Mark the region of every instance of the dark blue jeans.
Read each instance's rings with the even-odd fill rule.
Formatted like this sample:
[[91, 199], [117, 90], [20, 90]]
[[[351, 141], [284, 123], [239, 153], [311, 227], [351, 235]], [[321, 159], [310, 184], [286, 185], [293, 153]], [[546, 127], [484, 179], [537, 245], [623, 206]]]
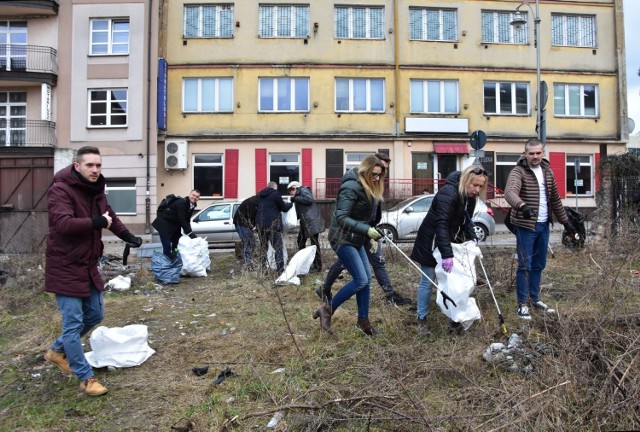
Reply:
[[542, 271], [546, 266], [547, 251], [549, 240], [550, 231], [548, 222], [537, 222], [534, 230], [517, 227], [515, 232], [517, 241], [518, 268], [516, 277], [517, 297], [518, 304], [525, 304], [529, 296], [533, 302], [539, 301], [539, 291]]
[[[368, 244], [365, 244], [365, 247], [368, 260], [372, 267], [375, 277], [385, 294], [385, 296], [389, 296], [393, 295], [394, 291], [391, 281], [386, 268], [386, 261], [383, 253], [382, 252], [382, 244], [380, 240], [378, 240], [378, 248], [376, 253], [372, 252]], [[329, 290], [337, 278], [344, 269], [345, 267], [339, 259], [329, 268], [323, 287]]]
[[51, 346], [51, 350], [66, 354], [70, 367], [79, 380], [84, 381], [93, 376], [92, 366], [86, 360], [81, 338], [103, 319], [104, 315], [103, 293], [98, 291], [92, 283], [90, 297], [80, 298], [56, 295], [56, 301], [62, 317], [62, 334]]
[[237, 224], [236, 223], [235, 228], [242, 242], [243, 268], [250, 265], [255, 246], [253, 231], [250, 228]]
[[352, 280], [342, 287], [333, 298], [331, 302], [333, 312], [343, 303], [355, 294], [358, 310], [358, 318], [368, 318], [370, 295], [370, 288], [371, 272], [368, 260], [364, 246], [357, 248], [351, 245], [344, 244], [337, 247], [336, 253], [338, 257], [352, 277]]

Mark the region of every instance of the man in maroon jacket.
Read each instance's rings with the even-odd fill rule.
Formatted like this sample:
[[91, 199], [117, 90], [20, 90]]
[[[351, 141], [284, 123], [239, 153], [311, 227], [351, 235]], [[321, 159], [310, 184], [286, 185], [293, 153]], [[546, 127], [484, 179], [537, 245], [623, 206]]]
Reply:
[[94, 147], [83, 147], [78, 150], [75, 162], [57, 173], [47, 196], [49, 227], [47, 242], [45, 278], [45, 291], [55, 294], [58, 308], [62, 316], [62, 334], [51, 346], [44, 358], [65, 372], [75, 374], [81, 382], [80, 389], [90, 396], [97, 396], [106, 393], [107, 389], [95, 379], [92, 369], [85, 357], [80, 338], [103, 320], [104, 315], [103, 302], [104, 283], [97, 268], [97, 263], [103, 251], [102, 229], [108, 229], [124, 241], [135, 247], [141, 246], [142, 239], [131, 234], [108, 204], [105, 192], [105, 179], [101, 174], [102, 163], [99, 149]]

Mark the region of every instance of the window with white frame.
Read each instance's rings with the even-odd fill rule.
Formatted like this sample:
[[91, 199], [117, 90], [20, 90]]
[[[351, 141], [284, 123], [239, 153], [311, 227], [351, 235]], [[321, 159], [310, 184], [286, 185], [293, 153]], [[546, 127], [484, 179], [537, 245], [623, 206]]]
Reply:
[[452, 80], [424, 80], [412, 79], [410, 83], [411, 95], [410, 105], [412, 113], [435, 113], [450, 114], [459, 112], [459, 104], [458, 81]]
[[234, 20], [234, 10], [232, 4], [204, 4], [200, 5], [184, 5], [184, 38], [229, 38], [233, 37]]
[[334, 12], [335, 26], [335, 37], [341, 39], [384, 39], [384, 7], [338, 6], [335, 6]]
[[119, 179], [109, 178], [107, 181], [105, 192], [109, 204], [118, 215], [134, 215], [137, 213], [136, 204], [136, 179]]
[[183, 78], [183, 112], [201, 112], [205, 113], [226, 112], [233, 112], [233, 78], [227, 77], [209, 77], [207, 78]]
[[495, 193], [503, 193], [506, 186], [508, 177], [511, 171], [516, 165], [521, 155], [519, 154], [515, 154], [499, 153], [496, 155], [495, 172], [495, 185], [500, 191]]
[[309, 112], [309, 78], [303, 77], [299, 78], [282, 77], [278, 78], [259, 78], [259, 111], [264, 112]]
[[590, 155], [567, 154], [566, 157], [566, 191], [568, 195], [575, 195], [576, 194], [589, 196], [593, 195], [592, 180], [592, 156]]
[[335, 85], [335, 108], [337, 112], [384, 112], [385, 108], [385, 82], [383, 78], [376, 79], [336, 78]]
[[128, 125], [128, 90], [126, 89], [95, 89], [89, 90], [89, 119], [88, 123], [90, 127], [123, 127]]
[[27, 115], [27, 92], [10, 92], [2, 91], [0, 94], [0, 146], [25, 146], [27, 137], [26, 123]]
[[482, 11], [482, 43], [494, 43], [517, 44], [528, 44], [529, 24], [528, 14], [525, 12], [520, 12], [527, 22], [521, 29], [517, 29], [510, 24], [514, 17], [514, 12], [496, 11]]
[[259, 5], [259, 38], [306, 38], [310, 34], [309, 17], [310, 5]]
[[596, 21], [595, 16], [587, 15], [580, 15], [562, 14], [552, 13], [552, 45], [557, 46], [585, 47], [594, 48], [597, 46], [596, 41]]
[[129, 53], [129, 45], [130, 23], [128, 18], [101, 18], [90, 20], [90, 55], [123, 55]]
[[193, 154], [193, 182], [194, 188], [200, 191], [202, 197], [220, 197], [224, 196], [223, 185], [223, 154], [210, 154]]
[[554, 115], [560, 117], [564, 116], [583, 117], [596, 117], [598, 114], [598, 86], [591, 84], [554, 84]]
[[439, 41], [458, 41], [457, 20], [457, 9], [447, 9], [416, 7], [409, 7], [409, 22], [410, 40], [416, 40]]
[[27, 46], [28, 40], [27, 25], [27, 21], [0, 21], [0, 69], [8, 71], [15, 70], [20, 70], [24, 71], [27, 67]]
[[293, 181], [300, 181], [300, 153], [273, 153], [269, 155], [269, 180], [278, 183], [278, 190], [283, 194], [288, 194], [287, 185]]
[[484, 84], [484, 114], [515, 115], [525, 115], [530, 113], [529, 98], [529, 84], [518, 82], [500, 82], [486, 81]]
[[345, 152], [345, 173], [353, 168], [357, 168], [360, 164], [366, 157], [371, 156], [375, 154], [375, 152]]

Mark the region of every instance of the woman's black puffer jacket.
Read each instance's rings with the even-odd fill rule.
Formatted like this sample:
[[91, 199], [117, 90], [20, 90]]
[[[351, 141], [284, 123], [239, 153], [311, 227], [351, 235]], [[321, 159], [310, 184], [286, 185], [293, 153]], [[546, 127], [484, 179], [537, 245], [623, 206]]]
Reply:
[[411, 257], [416, 262], [429, 267], [435, 267], [437, 263], [433, 255], [433, 251], [437, 245], [443, 259], [454, 257], [451, 243], [461, 243], [467, 240], [476, 240], [471, 219], [475, 209], [476, 198], [466, 198], [462, 201], [458, 193], [458, 188], [461, 172], [455, 171], [448, 176], [444, 185], [435, 196], [431, 206], [418, 231]]
[[364, 189], [358, 178], [357, 169], [352, 169], [343, 176], [336, 203], [336, 208], [332, 217], [332, 221], [329, 231], [328, 238], [333, 247], [343, 244], [348, 244], [358, 247], [362, 247], [369, 238], [367, 232], [370, 227], [376, 225], [380, 218], [380, 213], [378, 207], [378, 202], [375, 200], [370, 201], [365, 194]]

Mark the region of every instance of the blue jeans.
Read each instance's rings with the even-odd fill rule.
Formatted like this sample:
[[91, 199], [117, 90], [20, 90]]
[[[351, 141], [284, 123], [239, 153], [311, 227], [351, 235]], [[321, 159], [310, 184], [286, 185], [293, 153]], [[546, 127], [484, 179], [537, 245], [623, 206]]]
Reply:
[[428, 276], [432, 280], [430, 281], [423, 274], [421, 277], [417, 292], [417, 313], [418, 319], [424, 318], [428, 315], [431, 296], [433, 285], [431, 281], [436, 281], [436, 276], [435, 267], [429, 267], [421, 264], [421, 271]]
[[56, 301], [62, 317], [62, 335], [50, 346], [53, 351], [64, 353], [74, 374], [83, 382], [94, 375], [92, 369], [85, 357], [84, 350], [81, 343], [81, 337], [102, 321], [104, 314], [103, 294], [91, 282], [91, 292], [90, 297], [82, 298], [70, 297], [56, 294]]
[[547, 251], [550, 232], [548, 222], [537, 222], [534, 231], [516, 226], [516, 230], [518, 265], [516, 278], [517, 296], [518, 305], [526, 303], [528, 296], [534, 302], [539, 301], [539, 291], [542, 271], [546, 265]]
[[[369, 263], [371, 264], [376, 279], [387, 297], [395, 293], [386, 268], [386, 261], [384, 256], [382, 253], [382, 245], [380, 240], [378, 240], [378, 249], [376, 253], [372, 252], [368, 244], [365, 244], [365, 247]], [[339, 259], [329, 268], [323, 287], [328, 289], [329, 291], [336, 279], [345, 267]]]
[[364, 247], [357, 248], [351, 245], [343, 244], [338, 247], [336, 251], [338, 257], [351, 275], [353, 279], [341, 288], [332, 299], [331, 306], [334, 311], [343, 303], [355, 294], [358, 310], [358, 318], [368, 318], [370, 295], [370, 290], [371, 272], [366, 252]]
[[249, 266], [251, 262], [251, 258], [253, 254], [255, 245], [254, 237], [253, 232], [250, 228], [237, 224], [236, 223], [235, 229], [239, 236], [242, 242], [243, 266]]

